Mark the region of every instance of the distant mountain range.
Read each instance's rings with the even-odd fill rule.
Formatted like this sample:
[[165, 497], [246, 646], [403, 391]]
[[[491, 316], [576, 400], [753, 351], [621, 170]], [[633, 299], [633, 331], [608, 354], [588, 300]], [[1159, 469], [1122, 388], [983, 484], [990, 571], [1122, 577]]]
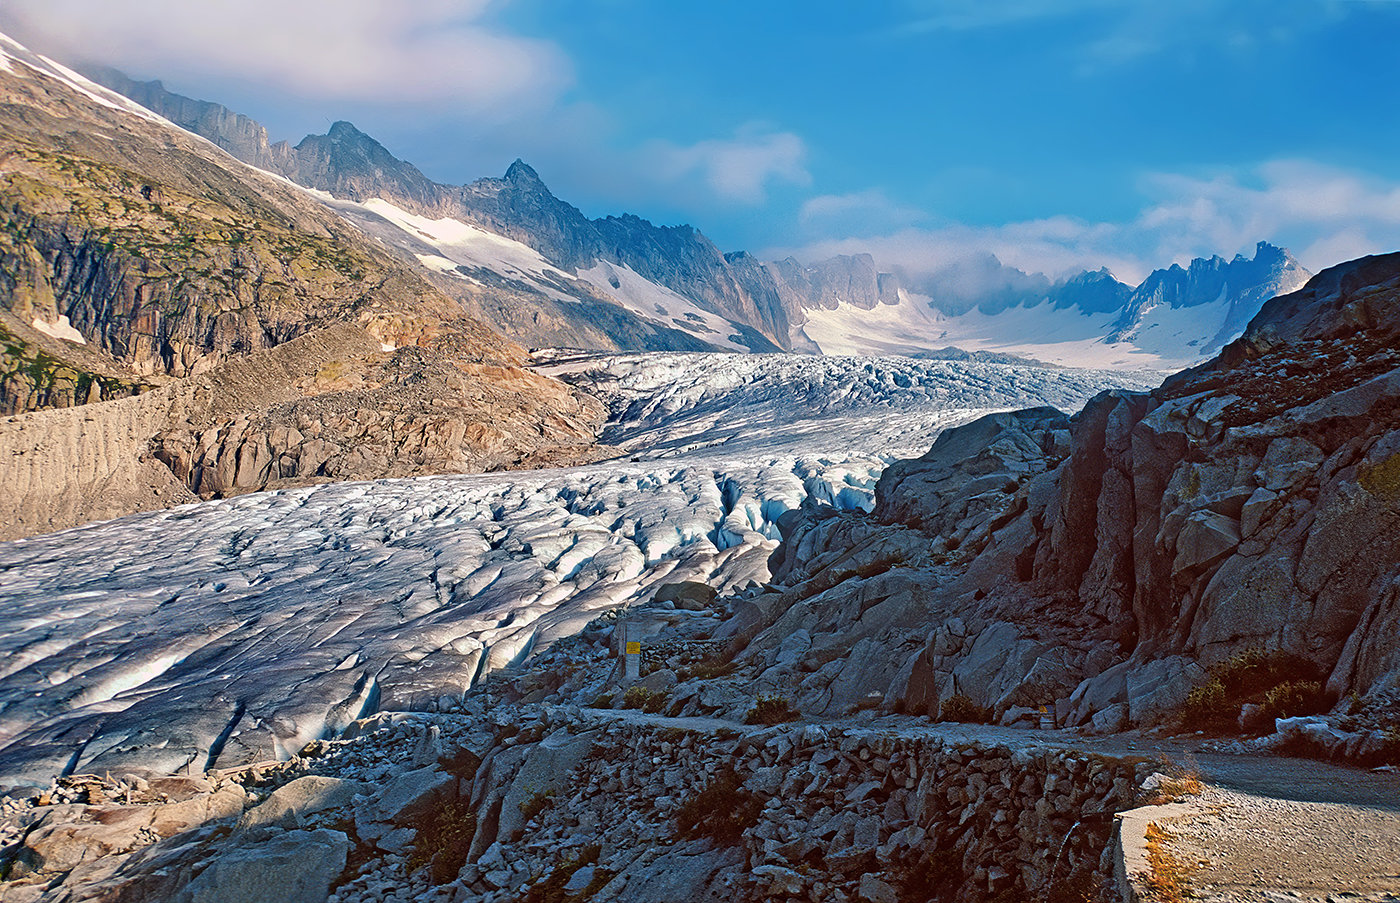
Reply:
[[519, 159], [503, 175], [456, 187], [437, 183], [348, 122], [336, 122], [325, 135], [309, 135], [296, 145], [271, 141], [263, 125], [216, 103], [194, 100], [106, 68], [87, 75], [245, 161], [311, 189], [364, 230], [422, 263], [434, 284], [462, 303], [467, 312], [527, 345], [636, 350], [728, 350], [936, 354], [952, 346], [971, 353], [1007, 354], [1072, 365], [1176, 369], [1204, 359], [1240, 333], [1266, 299], [1300, 287], [1310, 275], [1284, 250], [1261, 241], [1253, 259], [1213, 257], [1154, 271], [1137, 288], [1120, 282], [1106, 270], [1087, 271], [1059, 281], [1006, 266], [991, 255], [958, 262], [919, 279], [881, 270], [869, 254], [844, 255], [813, 263], [760, 260], [743, 251], [724, 253], [692, 225], [658, 226], [631, 214], [592, 219], [553, 195], [534, 169]]

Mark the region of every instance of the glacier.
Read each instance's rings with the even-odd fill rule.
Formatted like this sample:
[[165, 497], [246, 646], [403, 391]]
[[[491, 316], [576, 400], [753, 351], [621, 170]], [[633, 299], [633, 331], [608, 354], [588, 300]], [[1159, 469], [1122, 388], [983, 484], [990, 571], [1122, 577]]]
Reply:
[[563, 469], [343, 483], [197, 503], [0, 545], [0, 604], [9, 616], [0, 625], [0, 786], [48, 781], [56, 773], [191, 770], [290, 757], [311, 740], [333, 735], [354, 720], [381, 709], [434, 709], [453, 704], [487, 673], [513, 665], [606, 612], [649, 599], [661, 583], [698, 579], [726, 592], [768, 579], [767, 558], [778, 544], [777, 518], [806, 502], [868, 510], [880, 472], [891, 460], [923, 454], [940, 431], [994, 410], [1049, 404], [1072, 411], [1106, 388], [1149, 388], [1158, 375], [912, 359], [718, 354], [586, 354], [549, 352], [539, 355], [540, 369], [599, 394], [613, 414], [602, 438], [620, 453], [611, 461]]

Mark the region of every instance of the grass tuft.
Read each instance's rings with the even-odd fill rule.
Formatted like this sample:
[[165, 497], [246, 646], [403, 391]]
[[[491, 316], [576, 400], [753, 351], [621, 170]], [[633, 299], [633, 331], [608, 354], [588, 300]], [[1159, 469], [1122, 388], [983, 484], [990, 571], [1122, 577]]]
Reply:
[[760, 695], [755, 706], [745, 717], [745, 724], [775, 725], [800, 719], [802, 713], [791, 707], [790, 701], [786, 697], [775, 695]]
[[476, 829], [476, 818], [467, 800], [455, 800], [428, 810], [412, 827], [417, 828], [417, 836], [407, 862], [408, 871], [413, 872], [425, 866], [429, 867], [431, 883], [438, 886], [452, 882], [465, 864]]
[[1184, 903], [1191, 896], [1189, 888], [1190, 870], [1167, 847], [1172, 837], [1154, 823], [1149, 823], [1146, 830], [1149, 871], [1144, 880], [1147, 888], [1157, 903]]
[[986, 724], [991, 722], [991, 711], [987, 708], [978, 705], [965, 695], [961, 694], [954, 694], [942, 702], [940, 706], [937, 721], [948, 722]]
[[743, 780], [731, 767], [717, 773], [706, 788], [684, 802], [674, 815], [680, 835], [688, 838], [707, 837], [722, 845], [731, 846], [740, 842], [745, 832], [757, 825], [765, 802], [761, 797], [743, 788]]

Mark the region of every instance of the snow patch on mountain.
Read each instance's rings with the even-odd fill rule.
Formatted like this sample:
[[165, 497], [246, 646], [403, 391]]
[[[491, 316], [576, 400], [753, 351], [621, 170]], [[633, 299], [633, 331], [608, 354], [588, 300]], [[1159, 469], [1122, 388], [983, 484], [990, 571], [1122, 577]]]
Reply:
[[51, 337], [60, 339], [82, 345], [86, 345], [86, 340], [78, 330], [72, 326], [68, 316], [60, 315], [54, 323], [48, 323], [37, 317], [32, 320], [32, 326], [38, 331]]
[[557, 268], [536, 251], [525, 244], [453, 218], [431, 219], [410, 213], [385, 200], [375, 198], [369, 200], [360, 206], [423, 241], [439, 251], [442, 257], [468, 269], [485, 268], [510, 278], [538, 283], [541, 276], [568, 279], [574, 278]]
[[556, 266], [534, 248], [484, 228], [452, 218], [431, 219], [411, 213], [381, 198], [359, 203], [338, 199], [316, 190], [317, 198], [350, 218], [367, 231], [408, 250], [424, 267], [478, 284], [490, 279], [482, 270], [558, 301], [576, 302], [584, 298], [609, 299], [648, 322], [668, 328], [682, 330], [721, 350], [745, 351], [748, 347], [737, 340], [743, 331], [731, 321], [708, 310], [674, 291], [649, 280], [625, 265], [601, 262], [574, 275]]
[[4, 34], [0, 32], [0, 67], [12, 74], [23, 75], [23, 70], [17, 70], [13, 64], [17, 62], [43, 75], [59, 81], [98, 104], [152, 121], [169, 124], [165, 119], [118, 93], [97, 84], [71, 69], [49, 58], [33, 52]]
[[603, 294], [646, 319], [661, 319], [665, 324], [694, 334], [703, 341], [728, 350], [745, 351], [746, 346], [734, 340], [738, 331], [732, 322], [704, 309], [691, 300], [638, 274], [628, 266], [600, 261], [594, 267], [580, 270], [578, 276]]
[[809, 309], [803, 331], [826, 354], [915, 354], [954, 346], [966, 351], [986, 351], [1021, 355], [1061, 366], [1126, 370], [1174, 370], [1186, 365], [1177, 358], [1150, 353], [1128, 343], [1107, 344], [1102, 340], [1116, 321], [1117, 313], [1086, 313], [1077, 307], [1057, 308], [1049, 299], [1035, 306], [1014, 308], [989, 314], [975, 308], [961, 315], [949, 315], [934, 308], [926, 296], [900, 291], [898, 303], [866, 310], [843, 303], [834, 309]]
[[1117, 341], [1108, 340], [1121, 320], [1121, 313], [1086, 312], [1077, 306], [1058, 307], [1048, 299], [1034, 306], [1009, 308], [989, 314], [976, 308], [954, 316], [937, 310], [926, 296], [901, 291], [898, 303], [867, 310], [844, 304], [833, 310], [809, 309], [803, 332], [827, 354], [915, 354], [947, 348], [1015, 354], [1066, 367], [1170, 372], [1192, 366], [1218, 352], [1223, 342], [1217, 339], [1233, 307], [1225, 296], [1211, 303], [1184, 308], [1161, 303], [1139, 310], [1135, 325]]

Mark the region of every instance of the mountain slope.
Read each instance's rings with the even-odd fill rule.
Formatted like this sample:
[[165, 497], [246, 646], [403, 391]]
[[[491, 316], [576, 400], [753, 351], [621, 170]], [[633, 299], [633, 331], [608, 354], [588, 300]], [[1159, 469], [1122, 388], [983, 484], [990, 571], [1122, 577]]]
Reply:
[[[790, 328], [771, 281], [761, 276], [756, 289], [738, 280], [717, 248], [691, 227], [658, 227], [631, 216], [591, 220], [553, 195], [530, 167], [519, 160], [499, 179], [482, 179], [462, 187], [437, 184], [347, 122], [335, 122], [326, 135], [309, 135], [295, 147], [269, 141], [264, 127], [219, 105], [170, 93], [158, 82], [137, 82], [111, 69], [93, 69], [91, 76], [248, 162], [342, 201], [341, 208], [383, 240], [416, 256], [419, 233], [411, 228], [396, 236], [366, 208], [387, 203], [397, 215], [388, 218], [393, 225], [410, 216], [476, 227], [541, 253], [565, 278], [544, 282], [491, 272], [484, 292], [479, 274], [466, 273], [474, 282], [440, 275], [454, 269], [438, 267], [437, 285], [487, 322], [530, 345], [567, 345], [607, 349], [700, 350], [707, 348], [774, 350], [788, 347]], [[673, 316], [671, 305], [634, 304], [635, 292], [618, 294], [606, 267], [621, 267], [649, 284], [642, 293], [676, 295], [697, 319]], [[602, 279], [566, 278], [603, 267]]]
[[[107, 516], [196, 493], [207, 497], [299, 482], [484, 468], [583, 455], [603, 410], [596, 402], [527, 370], [526, 351], [463, 313], [457, 304], [307, 193], [252, 168], [116, 95], [0, 37], [0, 331], [0, 398], [10, 413], [81, 404], [83, 411], [30, 414], [4, 424], [6, 485], [20, 489], [2, 502], [6, 535], [70, 526], [85, 516], [88, 494], [124, 474], [139, 481], [102, 511]], [[316, 336], [325, 354], [278, 355], [276, 349]], [[153, 459], [170, 465], [162, 483]]]

